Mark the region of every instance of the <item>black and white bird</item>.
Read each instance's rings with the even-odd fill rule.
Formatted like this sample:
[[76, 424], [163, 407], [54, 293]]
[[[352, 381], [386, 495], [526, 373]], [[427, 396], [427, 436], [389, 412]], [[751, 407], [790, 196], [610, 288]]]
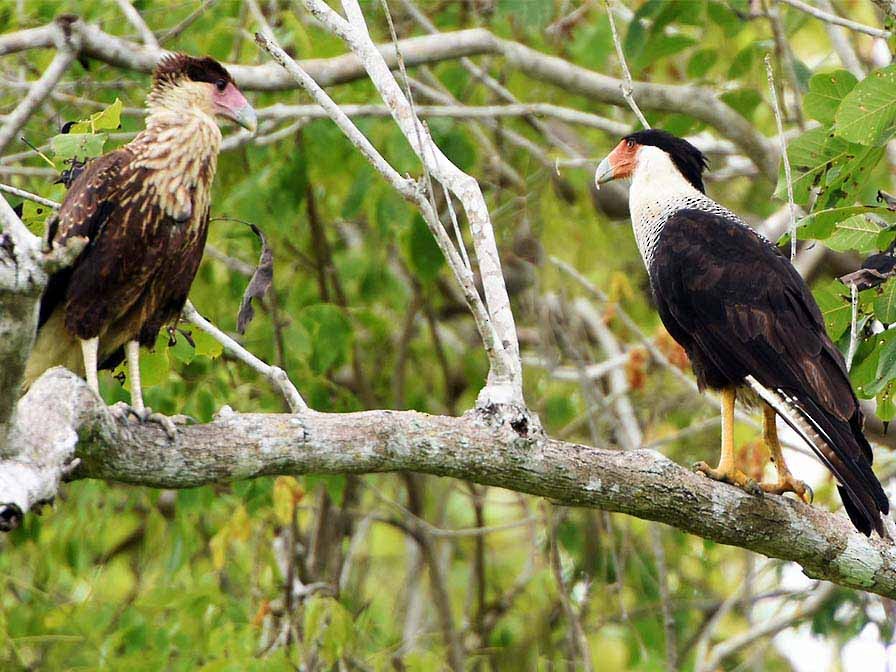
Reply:
[[808, 487], [794, 478], [785, 463], [775, 426], [776, 414], [797, 432], [836, 478], [843, 503], [854, 526], [863, 533], [885, 535], [882, 516], [889, 512], [888, 498], [872, 470], [872, 450], [862, 431], [864, 417], [850, 383], [843, 356], [827, 335], [820, 309], [799, 273], [778, 249], [728, 210], [705, 195], [702, 175], [707, 165], [704, 155], [687, 141], [660, 130], [645, 130], [626, 136], [600, 164], [595, 177], [596, 185], [620, 178], [631, 178], [630, 213], [637, 244], [647, 270], [659, 314], [668, 332], [688, 353], [700, 387], [719, 390], [723, 401], [721, 458], [717, 469], [700, 462], [696, 468], [712, 478], [754, 489], [756, 484], [735, 465], [733, 437], [734, 407], [739, 390], [744, 398], [758, 396], [764, 412], [764, 439], [778, 472], [778, 482], [758, 484], [769, 493], [793, 492], [808, 502]]

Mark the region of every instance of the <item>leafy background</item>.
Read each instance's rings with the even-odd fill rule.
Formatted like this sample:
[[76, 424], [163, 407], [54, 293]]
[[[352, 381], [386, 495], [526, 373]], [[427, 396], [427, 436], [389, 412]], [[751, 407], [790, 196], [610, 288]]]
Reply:
[[[429, 477], [384, 476], [277, 478], [173, 492], [80, 481], [66, 487], [59, 507], [0, 540], [0, 667], [7, 669], [249, 670], [310, 669], [436, 670], [447, 666], [438, 601], [441, 589], [455, 629], [469, 651], [469, 669], [575, 669], [573, 632], [561, 604], [566, 593], [578, 615], [597, 670], [666, 670], [670, 638], [682, 669], [692, 669], [702, 644], [738, 635], [804, 596], [807, 586], [790, 567], [623, 516], [557, 507], [512, 493]], [[441, 256], [421, 219], [376, 175], [329, 121], [315, 119], [273, 145], [245, 145], [220, 157], [209, 242], [222, 254], [249, 264], [258, 259], [258, 241], [241, 220], [256, 223], [268, 237], [276, 257], [274, 288], [241, 341], [255, 354], [286, 369], [313, 408], [335, 412], [384, 407], [457, 414], [473, 404], [487, 370], [470, 318], [456, 300]], [[607, 353], [573, 320], [568, 308], [582, 290], [546, 260], [556, 254], [606, 290], [674, 360], [686, 365], [661, 328], [646, 295], [646, 279], [628, 224], [611, 222], [593, 206], [591, 167], [553, 170], [487, 131], [524, 184], [504, 180], [468, 121], [434, 118], [428, 122], [439, 144], [456, 163], [479, 178], [488, 199], [526, 353], [571, 367], [603, 360]], [[804, 210], [798, 238], [833, 251], [812, 278], [831, 335], [846, 352], [852, 330], [849, 291], [836, 277], [895, 240], [894, 216], [876, 196], [894, 185], [885, 147], [896, 131], [896, 65], [876, 70], [860, 82], [839, 67], [821, 24], [781, 5], [783, 26], [794, 50], [798, 95], [809, 124], [789, 142], [795, 200]], [[767, 20], [749, 19], [746, 1], [632, 2], [633, 20], [620, 22], [627, 59], [635, 79], [706, 85], [767, 136], [775, 134], [763, 58], [775, 49]], [[148, 405], [206, 421], [225, 403], [240, 411], [284, 411], [283, 401], [264, 381], [195, 330], [164, 335], [142, 363]], [[93, 62], [70, 73], [62, 92], [102, 103], [99, 107], [57, 97], [22, 132], [46, 155], [29, 157], [23, 165], [61, 170], [66, 158], [109, 150], [143, 125], [127, 108], [141, 107], [149, 77]], [[579, 4], [562, 0], [478, 0], [420, 3], [442, 31], [478, 25], [599, 72], [619, 73], [605, 12], [594, 2], [564, 35], [544, 30]], [[718, 439], [716, 413], [673, 373], [633, 356], [625, 371], [646, 440], [681, 463], [714, 457]], [[884, 421], [892, 418], [896, 354], [896, 279], [858, 294], [854, 385]], [[602, 445], [614, 442], [605, 386], [558, 380], [542, 367], [526, 367], [526, 397], [552, 435]], [[802, 638], [812, 635], [833, 667], [859, 635], [887, 642], [892, 632], [892, 606], [860, 593], [838, 589], [817, 614], [794, 621]], [[262, 63], [240, 2], [220, 0], [166, 47], [243, 63]], [[26, 0], [0, 5], [0, 27], [5, 32], [43, 24], [64, 11], [75, 12], [116, 35], [133, 33], [112, 2]], [[195, 306], [231, 333], [247, 276], [207, 254], [190, 295]], [[710, 184], [710, 194], [757, 225], [781, 207], [787, 189], [746, 173]], [[299, 58], [343, 54], [341, 44], [282, 3], [263, 3], [279, 38]], [[523, 100], [551, 102], [632, 123], [630, 114], [533, 81], [494, 60], [485, 60], [492, 73]], [[419, 175], [419, 166], [393, 122], [370, 118], [357, 123], [399, 171]], [[800, 663], [763, 639], [733, 656], [724, 668], [787, 670]], [[470, 105], [495, 102], [455, 61], [431, 68], [452, 95]], [[198, 9], [198, 2], [147, 0], [135, 3], [152, 29], [163, 32]], [[0, 61], [5, 78], [35, 77], [53, 58], [49, 51], [31, 51]], [[595, 129], [576, 127], [574, 139], [590, 157], [600, 158], [619, 140]], [[705, 125], [687, 115], [647, 113], [651, 123], [681, 134], [701, 133]], [[379, 103], [371, 84], [361, 81], [332, 88], [339, 102]], [[57, 201], [65, 189], [48, 177], [2, 177]], [[388, 32], [380, 2], [363, 4], [375, 38], [386, 41]], [[830, 479], [815, 474], [816, 506], [839, 507]], [[126, 383], [103, 373], [101, 390], [108, 403], [128, 398]], [[614, 304], [597, 307], [626, 347], [640, 347], [616, 319]], [[308, 101], [294, 93], [249, 93], [257, 109], [278, 102]], [[877, 23], [870, 4], [839, 2], [854, 19]], [[390, 3], [400, 35], [420, 34], [397, 3]], [[23, 219], [38, 231], [48, 213], [25, 201]], [[0, 84], [0, 113], [14, 108], [21, 90]], [[545, 139], [519, 119], [500, 122], [539, 144]], [[757, 432], [744, 424], [736, 436], [750, 456]], [[894, 462], [882, 448], [877, 470], [888, 483]], [[432, 544], [428, 559], [416, 542], [422, 531]], [[85, 122], [57, 136], [65, 121]], [[561, 582], [552, 568], [552, 539]], [[664, 608], [674, 624], [664, 630]]]

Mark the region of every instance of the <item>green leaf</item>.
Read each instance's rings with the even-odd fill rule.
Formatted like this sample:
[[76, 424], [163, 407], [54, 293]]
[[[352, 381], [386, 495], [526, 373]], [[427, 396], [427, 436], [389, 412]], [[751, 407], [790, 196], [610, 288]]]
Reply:
[[[170, 369], [170, 362], [168, 356], [168, 336], [163, 330], [157, 338], [155, 346], [151, 351], [141, 347], [140, 356], [140, 372], [141, 384], [144, 389], [158, 385], [167, 380]], [[130, 391], [130, 380], [125, 387]]]
[[[882, 340], [877, 346], [880, 350], [878, 365], [876, 373], [878, 379], [882, 379], [886, 382], [896, 377], [896, 338], [891, 337]], [[888, 334], [893, 332], [884, 332]]]
[[871, 73], [851, 90], [842, 101], [835, 115], [835, 133], [846, 140], [866, 145], [883, 145], [896, 133], [896, 64]]
[[751, 119], [753, 113], [762, 100], [760, 94], [756, 91], [752, 89], [745, 89], [741, 88], [725, 92], [720, 97], [721, 100], [734, 109], [745, 118]]
[[678, 53], [697, 43], [695, 39], [682, 35], [668, 35], [662, 32], [658, 33], [653, 32], [634, 62], [634, 68], [638, 70], [642, 69], [665, 57]]
[[192, 361], [196, 353], [193, 347], [182, 334], [177, 334], [173, 345], [168, 347], [169, 355], [182, 362], [188, 364]]
[[876, 318], [886, 325], [896, 322], [896, 279], [890, 279], [885, 282], [881, 289], [881, 293], [874, 299], [874, 313]]
[[[799, 240], [823, 240], [831, 236], [838, 222], [856, 215], [872, 214], [884, 218], [888, 218], [893, 215], [885, 208], [873, 206], [845, 206], [825, 209], [816, 211], [797, 222], [797, 235]], [[882, 249], [879, 245], [877, 249]]]
[[92, 134], [88, 133], [69, 133], [54, 135], [50, 140], [50, 145], [55, 157], [62, 160], [94, 158], [102, 154], [104, 144], [107, 138], [105, 133]]
[[721, 28], [726, 37], [732, 37], [740, 32], [743, 28], [745, 23], [731, 8], [728, 3], [717, 2], [713, 0], [707, 3], [707, 14], [710, 20]]
[[864, 253], [869, 253], [877, 250], [877, 238], [881, 231], [881, 227], [871, 221], [863, 214], [857, 214], [835, 224], [832, 235], [824, 242], [828, 247], [836, 251], [842, 252], [852, 250]]
[[837, 70], [833, 72], [816, 74], [809, 80], [809, 91], [805, 96], [803, 101], [804, 109], [808, 115], [826, 125], [833, 124], [836, 111], [844, 97], [853, 89], [857, 82], [856, 77], [846, 70]]
[[[880, 349], [872, 346], [870, 350], [860, 347], [849, 373], [851, 381], [858, 397], [866, 399], [874, 397], [880, 389], [877, 380], [877, 373], [880, 356]], [[864, 356], [860, 360], [860, 355], [864, 352]]]
[[702, 49], [695, 52], [691, 57], [688, 63], [686, 71], [689, 79], [698, 79], [704, 76], [718, 60], [718, 52], [714, 49]]
[[843, 285], [838, 281], [832, 281], [827, 285], [814, 291], [814, 295], [823, 315], [825, 326], [831, 339], [837, 341], [851, 325], [851, 305], [843, 296]]
[[70, 133], [95, 133], [102, 130], [114, 130], [120, 128], [120, 118], [122, 107], [121, 100], [117, 98], [114, 102], [102, 111], [92, 114], [87, 120], [83, 120], [73, 125], [69, 130]]
[[340, 308], [332, 304], [317, 304], [302, 309], [298, 316], [299, 322], [307, 331], [310, 336], [312, 344], [312, 352], [308, 365], [317, 373], [321, 374], [345, 362], [348, 356], [352, 341], [352, 330], [351, 323]]
[[195, 344], [195, 355], [202, 356], [214, 359], [220, 356], [223, 351], [223, 346], [209, 334], [196, 328], [192, 331], [191, 335]]
[[[809, 202], [814, 189], [818, 192], [814, 208], [826, 209], [842, 205], [851, 205], [867, 185], [867, 177], [883, 155], [882, 147], [869, 147], [847, 142], [820, 127], [805, 132], [789, 144], [788, 151], [792, 172], [792, 183], [795, 203], [806, 206]], [[782, 161], [775, 196], [783, 200], [787, 198], [786, 183]]]
[[550, 22], [554, 13], [554, 0], [527, 0], [523, 2], [516, 0], [499, 0], [497, 7], [497, 15], [505, 15], [519, 18], [524, 27], [530, 29], [542, 29]]
[[409, 264], [419, 279], [424, 282], [431, 282], [435, 280], [445, 263], [444, 257], [427, 225], [420, 215], [413, 216], [412, 224], [403, 237], [403, 247]]
[[896, 415], [896, 404], [894, 401], [892, 391], [892, 385], [887, 385], [876, 397], [877, 404], [875, 413], [882, 422], [891, 422]]

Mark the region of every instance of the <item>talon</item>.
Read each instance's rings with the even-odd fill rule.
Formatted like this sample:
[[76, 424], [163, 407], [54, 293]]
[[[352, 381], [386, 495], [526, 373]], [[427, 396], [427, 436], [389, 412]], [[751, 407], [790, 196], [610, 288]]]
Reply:
[[765, 483], [760, 485], [765, 492], [781, 495], [787, 492], [791, 492], [804, 502], [811, 505], [814, 500], [814, 491], [805, 483], [795, 478], [788, 473], [782, 477], [775, 483]]
[[175, 416], [171, 418], [163, 414], [154, 412], [148, 406], [141, 409], [137, 409], [124, 402], [118, 402], [110, 408], [111, 412], [120, 419], [127, 423], [131, 415], [139, 422], [143, 424], [150, 422], [160, 425], [170, 440], [175, 440], [177, 435], [177, 431], [175, 423], [184, 424], [193, 419], [188, 416]]
[[153, 412], [147, 406], [146, 410], [148, 414], [146, 421], [149, 422], [155, 422], [161, 426], [170, 440], [175, 441], [177, 434], [177, 430], [175, 424], [171, 418], [160, 413]]
[[748, 478], [746, 482], [743, 487], [746, 492], [754, 496], [760, 497], [764, 495], [764, 491], [760, 485], [756, 480], [752, 478]]

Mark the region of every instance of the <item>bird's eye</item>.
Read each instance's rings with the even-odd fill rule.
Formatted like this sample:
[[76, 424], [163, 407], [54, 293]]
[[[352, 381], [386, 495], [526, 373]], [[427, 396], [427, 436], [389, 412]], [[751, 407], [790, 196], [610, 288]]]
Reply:
[[628, 148], [633, 148], [635, 144], [635, 142], [632, 138], [628, 138], [627, 140], [626, 138], [626, 144]]
[[215, 86], [217, 90], [222, 92], [226, 89], [227, 83], [224, 79], [220, 79], [215, 82]]

